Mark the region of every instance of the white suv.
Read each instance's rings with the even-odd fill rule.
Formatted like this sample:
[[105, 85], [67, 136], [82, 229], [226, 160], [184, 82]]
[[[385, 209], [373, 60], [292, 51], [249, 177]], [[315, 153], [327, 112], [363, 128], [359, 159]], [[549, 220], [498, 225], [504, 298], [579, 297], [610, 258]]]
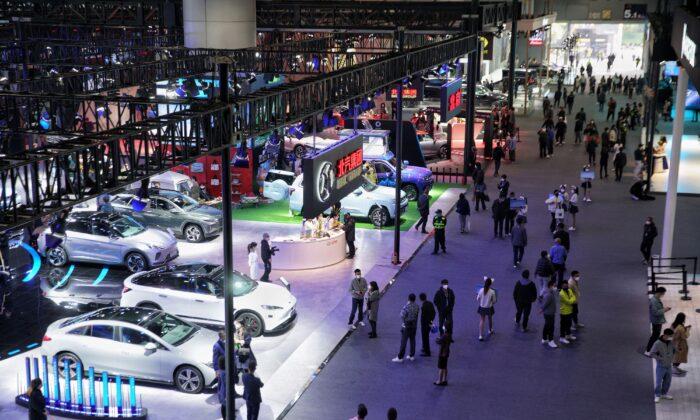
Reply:
[[[199, 263], [165, 267], [130, 276], [124, 282], [120, 306], [160, 309], [188, 320], [208, 325], [223, 325], [225, 315], [223, 293], [223, 266]], [[276, 332], [284, 329], [296, 319], [296, 299], [285, 287], [264, 282], [255, 281], [240, 273], [234, 271], [234, 318], [244, 324], [252, 336], [258, 336], [266, 332]]]
[[[395, 189], [376, 185], [365, 179], [365, 183], [340, 201], [342, 210], [358, 218], [367, 218], [376, 226], [385, 226], [395, 219]], [[290, 211], [299, 213], [302, 211], [303, 203], [303, 175], [299, 175], [292, 185], [290, 196]], [[403, 214], [407, 208], [408, 199], [402, 190], [401, 194], [400, 213]]]

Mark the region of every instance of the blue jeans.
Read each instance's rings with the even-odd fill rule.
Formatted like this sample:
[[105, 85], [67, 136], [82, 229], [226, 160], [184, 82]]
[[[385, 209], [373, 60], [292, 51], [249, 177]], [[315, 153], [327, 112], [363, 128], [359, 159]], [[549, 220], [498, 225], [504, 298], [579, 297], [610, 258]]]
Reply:
[[670, 388], [672, 377], [672, 367], [664, 367], [657, 362], [656, 369], [656, 377], [655, 396], [659, 397], [667, 394]]

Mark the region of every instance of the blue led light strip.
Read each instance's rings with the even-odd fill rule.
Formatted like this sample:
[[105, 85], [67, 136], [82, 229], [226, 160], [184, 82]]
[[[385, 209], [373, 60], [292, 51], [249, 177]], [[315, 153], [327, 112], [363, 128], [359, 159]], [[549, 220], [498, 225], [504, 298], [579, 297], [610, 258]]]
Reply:
[[26, 283], [32, 280], [38, 273], [41, 265], [41, 261], [40, 257], [36, 251], [30, 246], [24, 242], [20, 242], [20, 246], [28, 252], [32, 258], [33, 262], [32, 268], [22, 281]]
[[97, 285], [103, 281], [107, 274], [109, 270], [109, 268], [107, 267], [103, 267], [97, 278], [95, 280], [92, 285]]

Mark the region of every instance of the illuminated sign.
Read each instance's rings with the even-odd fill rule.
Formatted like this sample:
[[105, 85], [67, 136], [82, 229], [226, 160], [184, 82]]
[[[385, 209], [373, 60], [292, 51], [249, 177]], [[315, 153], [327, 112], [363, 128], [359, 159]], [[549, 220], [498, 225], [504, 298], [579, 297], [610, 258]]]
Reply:
[[462, 82], [462, 78], [457, 78], [441, 86], [440, 101], [440, 116], [442, 122], [446, 122], [460, 113], [462, 106], [462, 92], [461, 88]]
[[[419, 93], [417, 88], [412, 88], [404, 87], [402, 90], [402, 99], [419, 99]], [[389, 99], [397, 99], [398, 88], [392, 88], [389, 93]]]
[[482, 59], [485, 60], [493, 60], [493, 43], [494, 37], [492, 33], [485, 33], [481, 35], [480, 34], [479, 39], [481, 43]]
[[302, 162], [303, 174], [303, 196], [304, 202], [301, 215], [305, 218], [313, 218], [320, 214], [363, 184], [362, 172], [363, 156], [363, 137], [357, 134], [340, 141], [308, 157], [304, 158]]
[[696, 46], [695, 42], [687, 35], [687, 24], [684, 23], [683, 29], [682, 44], [681, 51], [682, 49], [682, 56], [689, 62], [690, 66], [695, 67]]
[[529, 46], [542, 46], [544, 43], [544, 31], [538, 30], [537, 30], [530, 36], [528, 42]]

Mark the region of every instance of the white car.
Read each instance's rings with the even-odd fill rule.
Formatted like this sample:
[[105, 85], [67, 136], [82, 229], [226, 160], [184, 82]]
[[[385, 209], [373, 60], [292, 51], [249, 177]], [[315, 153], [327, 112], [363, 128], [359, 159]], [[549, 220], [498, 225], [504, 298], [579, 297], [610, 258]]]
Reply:
[[174, 384], [180, 391], [188, 393], [199, 393], [206, 387], [210, 387], [216, 382], [216, 374], [212, 365], [211, 348], [218, 338], [215, 332], [195, 325], [161, 311], [143, 308], [109, 307], [75, 317], [61, 319], [49, 325], [42, 342], [41, 353], [51, 360], [56, 355], [61, 374], [65, 375], [64, 360], [68, 361], [71, 378], [76, 374], [76, 366], [79, 361], [84, 371], [91, 367], [97, 372], [106, 372], [110, 375], [120, 375], [148, 381]]
[[294, 136], [285, 136], [284, 146], [286, 151], [293, 151], [298, 159], [304, 156], [308, 150], [321, 150], [334, 144], [340, 139], [338, 138], [333, 138], [331, 139], [322, 137], [318, 134], [315, 138], [312, 136], [305, 136], [300, 139]]
[[[223, 325], [225, 315], [223, 293], [223, 266], [202, 264], [186, 264], [158, 269], [128, 277], [125, 281], [120, 305], [126, 307], [138, 307], [160, 309], [192, 321], [209, 325]], [[251, 335], [255, 337], [267, 332], [275, 332], [284, 329], [296, 319], [296, 298], [283, 286], [253, 280], [238, 272], [234, 272], [234, 318], [246, 326]]]
[[[395, 219], [395, 189], [376, 185], [365, 179], [361, 186], [340, 201], [342, 211], [350, 214], [355, 217], [362, 218], [367, 218], [376, 226], [385, 226]], [[299, 213], [302, 211], [303, 203], [303, 175], [299, 175], [292, 185], [290, 197], [290, 211]], [[405, 193], [401, 191], [400, 214], [404, 213], [408, 204], [408, 199]]]
[[288, 199], [290, 192], [290, 187], [294, 180], [295, 175], [293, 172], [273, 169], [271, 169], [267, 174], [263, 183], [263, 197], [278, 201]]

